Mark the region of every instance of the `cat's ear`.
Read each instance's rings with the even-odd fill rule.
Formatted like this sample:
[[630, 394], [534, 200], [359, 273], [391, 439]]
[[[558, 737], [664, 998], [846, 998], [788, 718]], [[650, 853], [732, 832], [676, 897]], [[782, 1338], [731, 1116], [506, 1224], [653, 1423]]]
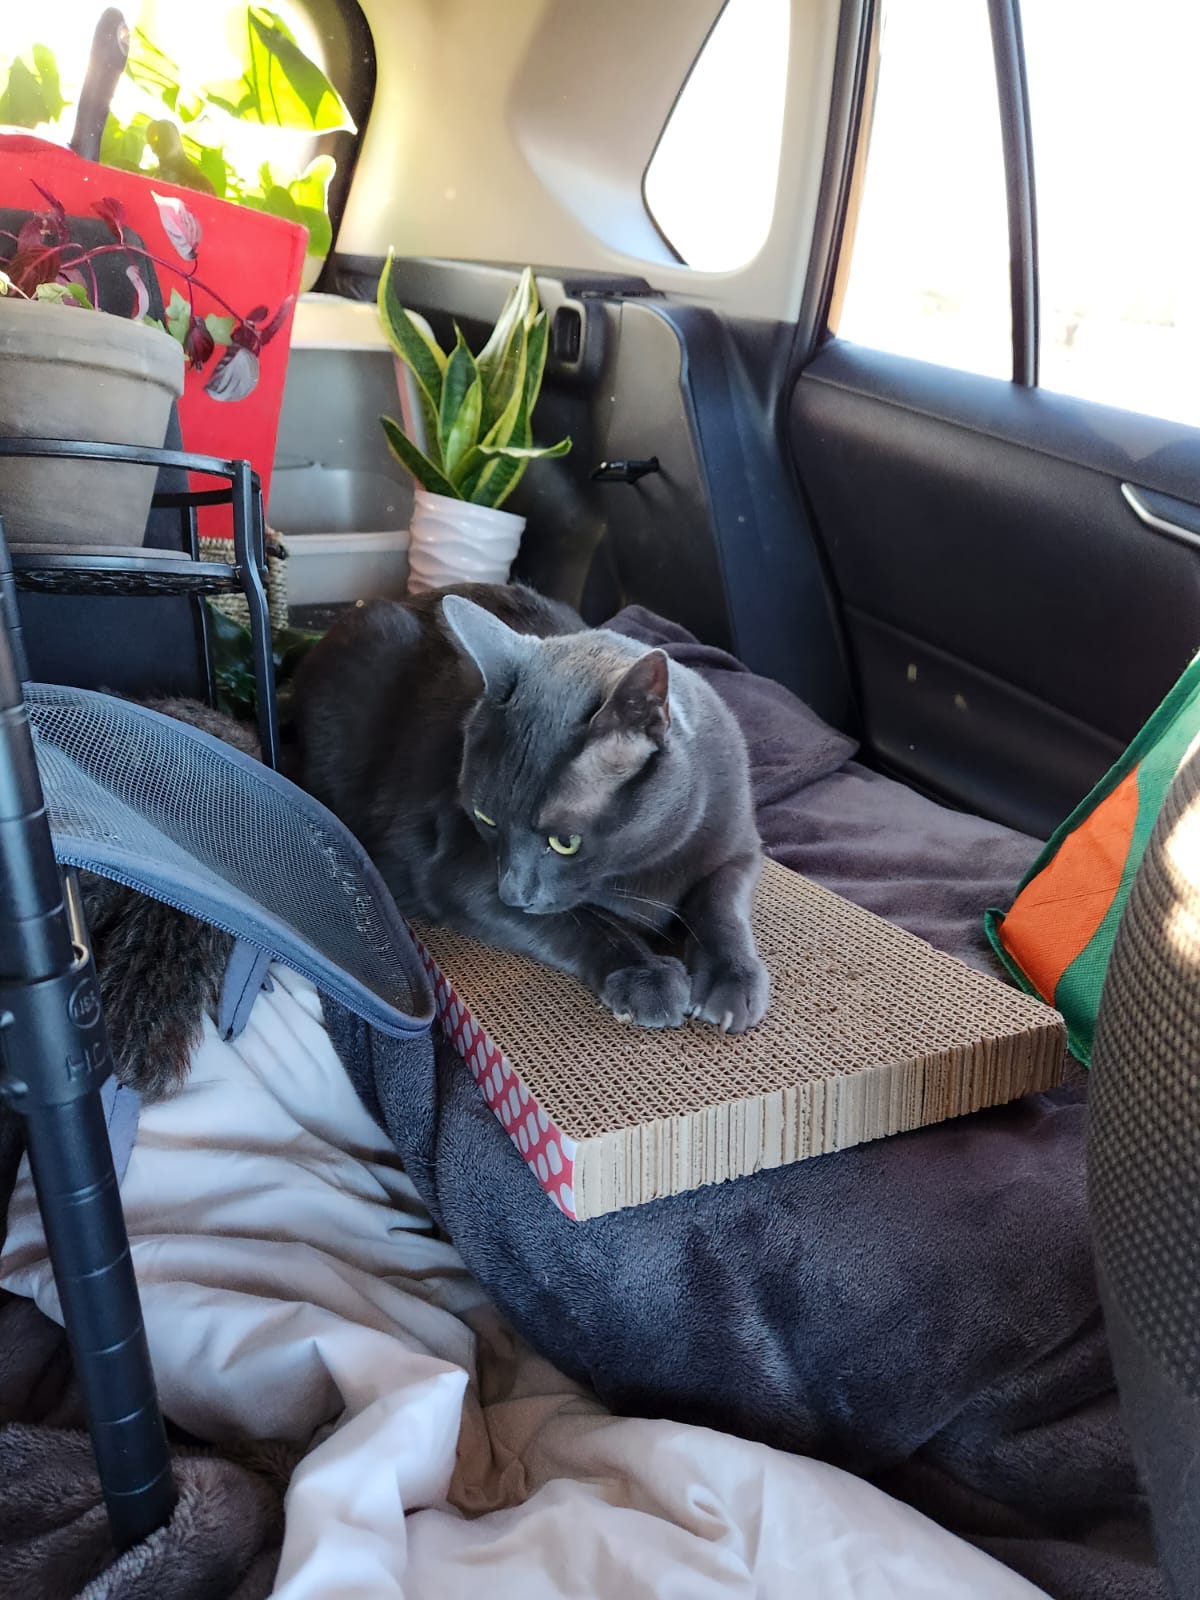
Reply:
[[655, 649], [639, 657], [623, 674], [591, 722], [589, 731], [595, 738], [615, 734], [643, 736], [660, 748], [665, 741], [670, 722], [668, 658], [662, 650]]
[[528, 659], [535, 642], [528, 636], [519, 634], [490, 612], [462, 596], [448, 595], [442, 599], [442, 611], [452, 635], [474, 662], [482, 676], [487, 693], [494, 698], [502, 697], [510, 687], [522, 663]]

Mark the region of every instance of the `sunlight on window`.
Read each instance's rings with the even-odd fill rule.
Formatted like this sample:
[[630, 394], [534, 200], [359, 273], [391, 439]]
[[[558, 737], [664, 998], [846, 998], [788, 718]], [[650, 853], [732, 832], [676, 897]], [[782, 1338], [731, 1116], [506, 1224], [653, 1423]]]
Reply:
[[880, 349], [984, 375], [1010, 378], [1012, 371], [1008, 233], [999, 112], [986, 0], [884, 0], [877, 93], [844, 304], [835, 330], [840, 337]]
[[[204, 10], [193, 0], [144, 0], [121, 8], [131, 29], [138, 28], [178, 65], [183, 82], [197, 86], [238, 78], [242, 71], [241, 35], [245, 27], [246, 6], [244, 2]], [[34, 44], [46, 45], [53, 53], [67, 105], [54, 123], [37, 125], [35, 132], [62, 145], [69, 143], [75, 120], [75, 102], [85, 74], [95, 26], [104, 7], [99, 0], [58, 0], [39, 17], [31, 9], [6, 20], [0, 56], [0, 81], [6, 78], [13, 57], [26, 57]], [[233, 169], [248, 179], [267, 161], [301, 172], [316, 146], [312, 133], [247, 124], [213, 109], [204, 116], [219, 124], [219, 141]], [[281, 17], [306, 55], [324, 68], [320, 36], [304, 11], [278, 0], [269, 7]], [[126, 75], [119, 81], [112, 103], [113, 113], [125, 124], [140, 112], [161, 116], [161, 109]]]
[[1200, 426], [1200, 209], [1196, 194], [1197, 153], [1200, 149], [1200, 100], [1194, 85], [1200, 53], [1200, 5], [1182, 0], [1093, 0], [1085, 10], [1074, 0], [1022, 0], [1038, 202], [1042, 325], [1041, 381], [1047, 388]]
[[785, 102], [789, 39], [789, 0], [728, 0], [677, 100], [644, 178], [645, 202], [657, 226], [686, 264], [700, 271], [717, 272], [741, 268], [760, 251], [770, 231], [777, 184]]

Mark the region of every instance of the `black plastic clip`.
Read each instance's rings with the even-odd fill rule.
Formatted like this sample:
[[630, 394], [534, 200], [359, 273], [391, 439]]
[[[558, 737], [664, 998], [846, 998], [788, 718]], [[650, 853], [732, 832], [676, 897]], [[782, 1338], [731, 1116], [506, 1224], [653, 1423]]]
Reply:
[[597, 482], [606, 482], [635, 483], [645, 476], [662, 471], [657, 455], [646, 459], [632, 459], [605, 461], [591, 472], [591, 480]]

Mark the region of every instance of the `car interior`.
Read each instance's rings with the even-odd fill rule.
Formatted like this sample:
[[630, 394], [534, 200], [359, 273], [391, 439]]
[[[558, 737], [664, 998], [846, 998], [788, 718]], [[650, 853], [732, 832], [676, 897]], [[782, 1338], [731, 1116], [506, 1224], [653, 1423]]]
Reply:
[[[1187, 199], [1195, 168], [1200, 10], [1178, 0], [659, 0], [286, 0], [264, 6], [64, 0], [45, 17], [10, 8], [0, 32], [0, 724], [0, 1315], [0, 1595], [463, 1598], [875, 1596], [1171, 1600], [1200, 1596], [1200, 1077], [1192, 704], [1181, 697], [1200, 639], [1200, 234]], [[1108, 918], [1091, 1059], [1067, 1059], [1057, 1085], [947, 1121], [580, 1221], [516, 1153], [521, 1132], [450, 1037], [468, 1006], [440, 977], [357, 841], [304, 792], [297, 671], [331, 626], [410, 592], [428, 493], [379, 423], [422, 442], [420, 359], [437, 346], [443, 423], [458, 344], [476, 361], [530, 280], [545, 363], [510, 495], [521, 541], [499, 574], [704, 676], [740, 724], [764, 855], [997, 979], [983, 917], [1006, 907], [1141, 759], [1137, 853], [1105, 834]], [[175, 342], [178, 379], [144, 438], [125, 431], [133, 400], [78, 375], [100, 363], [33, 318], [152, 325]], [[162, 1096], [121, 1082], [127, 1008], [162, 1052], [174, 1047], [169, 1006], [194, 991], [205, 1017], [183, 1078]], [[93, 952], [117, 1067], [77, 1045]], [[229, 965], [203, 995], [198, 946], [175, 947], [179, 913], [207, 926]], [[1184, 733], [1150, 806], [1148, 741], [1171, 706]], [[175, 696], [245, 724], [237, 753], [219, 723], [159, 729]], [[48, 422], [32, 398], [53, 358], [78, 398]], [[165, 912], [158, 923], [104, 908], [100, 879]], [[100, 502], [141, 481], [145, 497], [104, 535]], [[137, 949], [129, 983], [106, 986], [104, 962]], [[573, 1071], [606, 1071], [583, 1037]], [[340, 900], [307, 855], [335, 863]]]

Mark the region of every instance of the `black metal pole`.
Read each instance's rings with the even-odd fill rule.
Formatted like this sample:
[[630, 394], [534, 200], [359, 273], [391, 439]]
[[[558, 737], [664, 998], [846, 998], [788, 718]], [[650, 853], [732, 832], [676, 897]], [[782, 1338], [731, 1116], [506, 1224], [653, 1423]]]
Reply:
[[256, 706], [262, 761], [277, 772], [280, 764], [279, 726], [274, 686], [273, 644], [265, 582], [266, 572], [265, 527], [263, 516], [261, 491], [247, 461], [233, 462], [232, 499], [235, 557], [243, 593], [247, 601], [256, 687]]
[[56, 862], [23, 694], [20, 639], [9, 630], [15, 604], [9, 553], [0, 532], [0, 897], [0, 1096], [24, 1121], [31, 1171], [116, 1549], [137, 1544], [170, 1518], [175, 1492], [99, 1091], [112, 1067], [79, 890], [73, 874], [62, 875]]

